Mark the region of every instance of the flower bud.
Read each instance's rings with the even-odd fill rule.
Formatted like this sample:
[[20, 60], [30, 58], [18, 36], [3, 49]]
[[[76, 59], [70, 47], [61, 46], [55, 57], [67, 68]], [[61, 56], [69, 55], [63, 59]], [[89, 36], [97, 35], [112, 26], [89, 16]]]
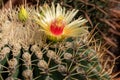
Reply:
[[22, 5], [18, 14], [18, 17], [20, 21], [25, 22], [28, 18], [28, 14], [26, 10], [23, 5]]

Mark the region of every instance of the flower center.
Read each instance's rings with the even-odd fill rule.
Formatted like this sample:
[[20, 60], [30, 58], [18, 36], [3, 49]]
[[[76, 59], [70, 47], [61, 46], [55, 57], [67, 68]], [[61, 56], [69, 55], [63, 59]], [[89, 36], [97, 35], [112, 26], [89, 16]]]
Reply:
[[61, 35], [63, 32], [63, 30], [65, 26], [65, 22], [64, 21], [60, 19], [57, 19], [53, 21], [50, 26], [50, 30], [52, 33], [53, 34], [57, 36]]

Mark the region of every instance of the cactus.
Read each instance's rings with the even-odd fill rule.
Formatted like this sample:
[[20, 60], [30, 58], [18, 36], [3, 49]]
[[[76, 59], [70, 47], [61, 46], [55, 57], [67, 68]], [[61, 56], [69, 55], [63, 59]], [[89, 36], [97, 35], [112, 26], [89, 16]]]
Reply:
[[97, 54], [96, 45], [94, 45], [94, 40], [92, 35], [92, 38], [87, 28], [81, 30], [85, 30], [85, 33], [79, 34], [81, 35], [76, 37], [71, 36], [63, 39], [63, 40], [53, 42], [48, 40], [48, 36], [46, 35], [44, 31], [41, 30], [38, 24], [37, 25], [34, 19], [33, 19], [38, 11], [33, 7], [25, 7], [26, 11], [28, 12], [29, 16], [25, 22], [21, 22], [18, 17], [19, 12], [17, 8], [13, 9], [4, 10], [0, 11], [0, 62], [0, 80], [111, 80], [111, 77], [100, 63], [99, 58]]

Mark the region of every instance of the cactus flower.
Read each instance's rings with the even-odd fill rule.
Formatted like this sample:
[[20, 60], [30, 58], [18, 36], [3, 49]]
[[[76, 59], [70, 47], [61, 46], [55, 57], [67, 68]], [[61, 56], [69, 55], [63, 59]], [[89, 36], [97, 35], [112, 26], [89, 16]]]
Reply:
[[39, 24], [41, 26], [41, 30], [45, 32], [45, 33], [48, 37], [50, 40], [57, 41], [65, 38], [72, 37], [80, 36], [80, 35], [85, 33], [88, 32], [87, 27], [86, 28], [85, 24], [87, 21], [87, 20], [82, 18], [82, 17], [77, 18], [79, 19], [73, 20], [73, 19], [77, 13], [79, 11], [74, 9], [71, 11], [66, 11], [66, 9], [61, 7], [60, 4], [56, 4], [58, 5], [56, 7], [52, 2], [52, 6], [51, 7], [46, 4], [42, 7], [40, 7], [41, 11], [41, 13], [37, 13], [37, 17], [35, 18], [38, 25]]
[[20, 21], [25, 22], [28, 18], [28, 12], [26, 10], [23, 5], [22, 5], [18, 14], [18, 17]]

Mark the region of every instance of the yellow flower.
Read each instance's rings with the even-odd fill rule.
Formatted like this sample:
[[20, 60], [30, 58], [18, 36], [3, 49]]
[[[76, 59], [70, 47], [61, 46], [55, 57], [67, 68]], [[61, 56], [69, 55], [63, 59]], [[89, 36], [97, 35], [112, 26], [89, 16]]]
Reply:
[[77, 18], [79, 19], [73, 20], [73, 19], [77, 13], [79, 11], [74, 9], [71, 11], [66, 11], [64, 7], [63, 9], [58, 3], [55, 9], [55, 4], [54, 6], [53, 2], [51, 7], [46, 4], [42, 7], [40, 7], [41, 11], [41, 13], [37, 13], [37, 17], [35, 18], [37, 23], [41, 26], [41, 30], [45, 32], [45, 33], [49, 38], [50, 39], [54, 41], [59, 40], [70, 37], [75, 37], [80, 36], [80, 35], [88, 32], [87, 27], [86, 28], [85, 24], [87, 21], [86, 19], [82, 19], [82, 17]]
[[18, 14], [18, 16], [19, 20], [25, 22], [28, 18], [28, 13], [24, 7], [23, 5], [22, 5]]

